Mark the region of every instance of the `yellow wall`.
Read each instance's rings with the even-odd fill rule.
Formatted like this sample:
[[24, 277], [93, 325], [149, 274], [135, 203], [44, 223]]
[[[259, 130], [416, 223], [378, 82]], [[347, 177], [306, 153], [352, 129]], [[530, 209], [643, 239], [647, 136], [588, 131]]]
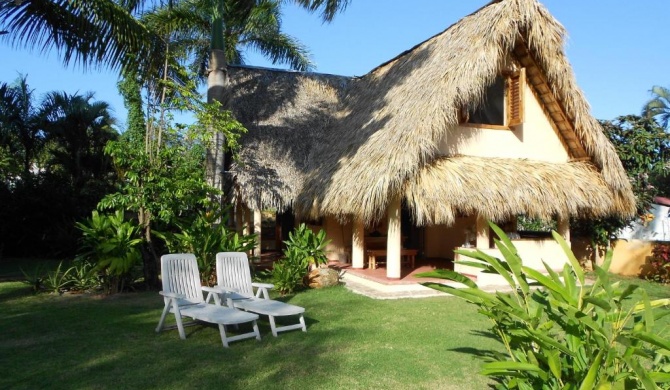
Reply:
[[[655, 242], [642, 240], [628, 240], [620, 239], [613, 242], [612, 247], [612, 262], [609, 269], [612, 273], [629, 276], [639, 276], [647, 271], [647, 264], [652, 254]], [[587, 269], [591, 269], [593, 264], [597, 262], [593, 249], [588, 241], [583, 239], [578, 239], [572, 241], [572, 250], [575, 255]], [[600, 263], [604, 260], [607, 248], [602, 248], [599, 253]]]
[[461, 126], [448, 129], [438, 148], [443, 155], [463, 155], [483, 157], [526, 158], [536, 160], [554, 162], [567, 162], [570, 156], [551, 124], [551, 120], [545, 114], [528, 84], [526, 83], [524, 93], [524, 123], [513, 130], [504, 130], [480, 128]]
[[617, 240], [614, 246], [612, 261], [610, 268], [610, 272], [623, 275], [637, 276], [645, 271], [645, 266], [648, 258], [652, 256], [653, 242], [637, 240]]
[[450, 226], [441, 225], [429, 226], [425, 227], [425, 256], [431, 258], [443, 258], [454, 259], [453, 249], [463, 245], [465, 241], [465, 230], [469, 228], [474, 229], [476, 221], [475, 217], [461, 217], [456, 219], [454, 225]]
[[350, 260], [352, 241], [352, 224], [348, 223], [344, 225], [340, 224], [335, 218], [328, 217], [324, 219], [323, 229], [326, 231], [326, 238], [331, 240], [326, 249], [328, 259], [344, 262]]

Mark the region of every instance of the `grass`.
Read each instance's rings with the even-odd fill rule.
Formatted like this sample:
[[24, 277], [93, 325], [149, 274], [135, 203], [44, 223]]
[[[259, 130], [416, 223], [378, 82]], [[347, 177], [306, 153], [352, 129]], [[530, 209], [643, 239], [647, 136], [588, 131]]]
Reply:
[[28, 389], [50, 387], [74, 389], [139, 388], [312, 388], [316, 389], [365, 388], [403, 389], [408, 388], [472, 389], [486, 387], [487, 380], [478, 374], [482, 356], [501, 346], [487, 335], [487, 325], [474, 308], [455, 298], [379, 301], [354, 294], [342, 287], [306, 291], [289, 298], [290, 302], [307, 308], [308, 333], [296, 331], [283, 333], [277, 338], [272, 337], [268, 323], [261, 320], [262, 341], [248, 340], [232, 343], [229, 349], [222, 348], [217, 328], [199, 325], [187, 328], [187, 340], [180, 340], [176, 330], [154, 333], [162, 307], [162, 298], [156, 292], [123, 294], [108, 297], [77, 295], [58, 296], [46, 294], [34, 296], [23, 283], [0, 283], [0, 327], [3, 331], [0, 340], [0, 388]]
[[[244, 389], [248, 388], [379, 389], [478, 389], [487, 387], [487, 379], [478, 374], [483, 357], [495, 350], [501, 351], [502, 347], [487, 331], [488, 325], [473, 307], [458, 299], [449, 297], [379, 301], [351, 293], [343, 287], [304, 291], [285, 300], [306, 307], [308, 332], [291, 331], [272, 338], [267, 321], [260, 321], [262, 341], [248, 340], [232, 343], [229, 349], [222, 348], [217, 328], [199, 325], [187, 328], [187, 340], [180, 340], [176, 330], [154, 332], [163, 305], [161, 296], [154, 292], [130, 293], [113, 296], [31, 294], [28, 286], [18, 282], [0, 283], [0, 357], [0, 388], [31, 389], [44, 387], [75, 389], [159, 388], [164, 389], [203, 388]], [[669, 296], [670, 288], [634, 279], [646, 289], [652, 299]], [[667, 317], [657, 326], [667, 331], [669, 322]], [[631, 279], [619, 278], [626, 283]]]

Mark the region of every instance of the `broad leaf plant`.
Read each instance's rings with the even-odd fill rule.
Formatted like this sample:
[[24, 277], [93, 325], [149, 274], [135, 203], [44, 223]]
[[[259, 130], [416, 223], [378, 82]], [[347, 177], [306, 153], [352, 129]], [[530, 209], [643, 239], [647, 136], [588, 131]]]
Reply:
[[[462, 263], [502, 277], [510, 287], [510, 292], [485, 292], [466, 276], [450, 270], [438, 270], [421, 274], [422, 277], [441, 278], [462, 283], [465, 288], [458, 288], [437, 283], [422, 283], [429, 287], [452, 294], [478, 306], [479, 312], [491, 321], [492, 330], [505, 347], [505, 353], [494, 353], [492, 359], [483, 365], [482, 374], [492, 377], [499, 389], [670, 389], [670, 340], [666, 329], [658, 329], [657, 319], [669, 314], [670, 298], [650, 300], [645, 291], [634, 284], [626, 285], [611, 281], [608, 272], [612, 257], [609, 251], [602, 266], [596, 266], [593, 278], [587, 277], [564, 239], [554, 231], [552, 236], [562, 247], [569, 261], [559, 273], [544, 263], [546, 273], [525, 266], [512, 242], [499, 227], [492, 223], [491, 227], [498, 237], [494, 242], [504, 259], [498, 259], [479, 250], [460, 250], [456, 252], [471, 259]], [[632, 302], [632, 297], [638, 297], [636, 302]]]

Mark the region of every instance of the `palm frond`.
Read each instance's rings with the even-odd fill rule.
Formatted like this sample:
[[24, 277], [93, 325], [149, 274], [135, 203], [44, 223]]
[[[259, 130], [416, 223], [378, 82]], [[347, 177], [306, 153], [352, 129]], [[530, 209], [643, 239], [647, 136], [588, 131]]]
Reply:
[[135, 60], [148, 58], [154, 47], [161, 44], [160, 40], [148, 31], [123, 5], [111, 0], [33, 0], [20, 3], [9, 1], [0, 2], [0, 29], [9, 31], [1, 38], [14, 46], [21, 46], [42, 52], [57, 51], [65, 64], [76, 63], [84, 67], [103, 66], [118, 70], [137, 67], [140, 62]]
[[653, 86], [650, 92], [654, 96], [644, 106], [642, 112], [643, 116], [656, 119], [656, 120], [663, 128], [667, 128], [670, 123], [670, 89], [660, 86]]
[[244, 43], [248, 46], [254, 48], [271, 60], [273, 64], [284, 63], [289, 65], [292, 69], [302, 71], [309, 71], [313, 70], [313, 64], [309, 58], [309, 52], [306, 47], [300, 44], [297, 40], [292, 37], [282, 33], [278, 33], [273, 35], [268, 34], [262, 36], [258, 36], [251, 40]]
[[337, 13], [344, 11], [351, 0], [293, 0], [293, 2], [310, 11], [311, 12], [320, 12], [321, 18], [326, 22], [332, 21]]

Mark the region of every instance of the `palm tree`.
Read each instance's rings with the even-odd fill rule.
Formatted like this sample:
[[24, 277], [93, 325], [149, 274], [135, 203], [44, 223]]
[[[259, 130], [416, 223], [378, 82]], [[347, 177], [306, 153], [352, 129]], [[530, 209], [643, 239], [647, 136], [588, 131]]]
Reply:
[[[281, 3], [276, 0], [261, 0], [244, 15], [238, 12], [226, 18], [227, 22], [221, 38], [224, 42], [225, 52], [228, 63], [237, 65], [245, 63], [242, 49], [251, 49], [259, 51], [275, 63], [285, 63], [295, 70], [305, 71], [311, 69], [312, 65], [308, 57], [308, 50], [294, 38], [281, 32]], [[192, 2], [180, 2], [172, 7], [164, 6], [143, 15], [142, 19], [148, 28], [162, 35], [171, 34], [170, 49], [174, 55], [181, 57], [194, 72], [203, 77], [209, 58], [213, 23], [210, 12], [212, 5], [210, 1], [201, 0]], [[231, 9], [235, 2], [230, 0], [223, 0], [228, 3], [223, 9]]]
[[5, 83], [0, 84], [0, 141], [2, 148], [8, 150], [15, 159], [20, 160], [19, 164], [22, 178], [27, 181], [30, 177], [31, 169], [43, 144], [43, 134], [40, 128], [38, 110], [34, 104], [33, 90], [29, 88], [26, 76], [20, 76], [12, 86]]
[[[172, 54], [187, 60], [190, 68], [198, 72], [201, 77], [208, 77], [208, 103], [218, 102], [223, 109], [227, 108], [225, 89], [227, 84], [226, 63], [239, 64], [245, 63], [241, 48], [248, 48], [257, 50], [276, 63], [285, 63], [295, 70], [310, 70], [312, 65], [309, 60], [307, 51], [297, 40], [281, 32], [281, 2], [276, 0], [199, 0], [191, 2], [181, 2], [174, 5], [161, 7], [142, 17], [147, 26], [165, 36], [171, 35], [170, 46]], [[224, 138], [222, 134], [214, 133], [213, 147], [209, 150], [207, 162], [209, 183], [223, 191], [223, 178], [221, 173], [224, 168]]]
[[[227, 62], [227, 48], [231, 46], [226, 44], [225, 38], [226, 26], [226, 21], [248, 21], [254, 10], [260, 4], [267, 3], [263, 1], [243, 0], [221, 1], [201, 0], [210, 4], [211, 24], [212, 28], [209, 57], [207, 71], [207, 103], [219, 103], [222, 108], [226, 108], [226, 89], [228, 85], [228, 75], [226, 70]], [[224, 185], [225, 138], [222, 133], [216, 133], [207, 157], [208, 174], [211, 185], [223, 191]], [[331, 21], [337, 12], [345, 9], [350, 0], [294, 0], [292, 1], [313, 12], [320, 11], [324, 21]]]
[[102, 181], [111, 170], [111, 165], [108, 157], [104, 155], [104, 148], [107, 142], [117, 138], [117, 132], [113, 129], [114, 121], [111, 115], [108, 102], [92, 101], [95, 95], [90, 92], [83, 95], [71, 95], [64, 92], [52, 92], [47, 94], [42, 103], [39, 114], [45, 133], [46, 140], [52, 144], [51, 154], [52, 158], [51, 164], [62, 167], [71, 183], [76, 196], [81, 191], [86, 183], [92, 180]]
[[670, 124], [670, 89], [659, 86], [653, 86], [650, 92], [652, 92], [653, 98], [647, 102], [643, 108], [643, 116], [655, 118], [662, 127], [668, 129], [668, 125]]
[[13, 45], [46, 52], [55, 49], [66, 64], [74, 62], [86, 67], [102, 65], [114, 69], [135, 69], [144, 63], [134, 60], [151, 58], [150, 54], [161, 45], [160, 40], [142, 25], [133, 15], [143, 5], [142, 0], [2, 0], [0, 6], [0, 38]]

